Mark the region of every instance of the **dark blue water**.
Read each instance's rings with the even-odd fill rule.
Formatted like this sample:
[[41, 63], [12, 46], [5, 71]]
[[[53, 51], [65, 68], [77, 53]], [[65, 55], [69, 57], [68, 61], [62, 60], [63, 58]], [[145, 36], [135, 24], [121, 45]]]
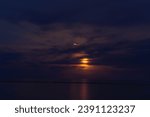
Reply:
[[48, 65], [44, 67], [39, 66], [31, 67], [15, 67], [14, 69], [10, 67], [8, 68], [1, 68], [1, 72], [0, 75], [1, 79], [0, 84], [0, 99], [150, 99], [150, 77], [149, 72], [144, 69], [138, 68], [120, 68], [108, 66], [100, 65], [87, 65], [83, 64], [67, 65], [60, 65], [54, 64], [52, 65]]

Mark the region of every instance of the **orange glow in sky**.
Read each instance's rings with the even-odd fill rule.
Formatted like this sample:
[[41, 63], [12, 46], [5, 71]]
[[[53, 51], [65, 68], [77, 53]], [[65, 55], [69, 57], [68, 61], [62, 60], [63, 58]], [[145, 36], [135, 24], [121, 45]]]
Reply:
[[88, 64], [89, 63], [89, 59], [87, 58], [83, 58], [79, 61], [83, 64]]

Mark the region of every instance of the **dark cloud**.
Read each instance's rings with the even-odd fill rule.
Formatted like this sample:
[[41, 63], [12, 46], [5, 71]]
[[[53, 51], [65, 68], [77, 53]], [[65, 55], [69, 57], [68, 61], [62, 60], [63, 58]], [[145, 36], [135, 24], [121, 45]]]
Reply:
[[0, 53], [0, 59], [1, 69], [5, 66], [11, 71], [14, 67], [19, 69], [20, 67], [24, 69], [35, 69], [38, 65], [40, 69], [46, 69], [49, 64], [67, 64], [78, 63], [80, 58], [86, 57], [91, 58], [91, 64], [112, 66], [124, 68], [138, 68], [140, 67], [146, 70], [150, 64], [149, 60], [150, 58], [149, 52], [150, 35], [149, 31], [150, 29], [150, 17], [149, 13], [150, 9], [150, 1], [146, 0], [128, 0], [124, 1], [116, 0], [115, 1], [109, 0], [72, 0], [74, 1], [66, 0], [57, 0], [53, 1], [47, 0], [36, 0], [38, 1], [30, 0], [21, 0], [23, 1], [15, 0], [1, 0], [0, 3]]
[[26, 0], [21, 1], [17, 0], [13, 1], [9, 0], [2, 0], [1, 3], [0, 11], [1, 15], [0, 17], [1, 19], [5, 19], [11, 21], [28, 21], [34, 23], [42, 24], [59, 23], [75, 23], [79, 22], [80, 23], [84, 23], [100, 25], [113, 25], [118, 26], [125, 25], [142, 24], [149, 23], [150, 19], [149, 13], [150, 7], [149, 9], [150, 2], [147, 0], [130, 0], [124, 1], [114, 0], [116, 1], [108, 0], [77, 0], [72, 0], [74, 1], [66, 0], [57, 0], [53, 1], [45, 0], [40, 0], [36, 1]]
[[110, 49], [108, 53], [103, 58], [101, 61], [102, 63], [111, 64], [116, 66], [132, 68], [132, 67], [139, 68], [139, 69], [143, 67], [148, 68], [149, 68], [150, 63], [149, 58], [150, 60], [150, 39], [145, 39], [144, 41], [142, 40], [135, 42], [129, 42], [125, 43], [122, 45], [119, 44], [114, 47], [112, 48], [114, 49]]

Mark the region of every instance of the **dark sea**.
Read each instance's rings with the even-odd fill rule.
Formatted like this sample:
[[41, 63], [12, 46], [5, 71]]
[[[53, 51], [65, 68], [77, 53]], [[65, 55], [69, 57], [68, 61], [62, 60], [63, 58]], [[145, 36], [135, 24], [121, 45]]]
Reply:
[[109, 100], [136, 99], [150, 99], [150, 75], [149, 71], [141, 68], [126, 68], [114, 67], [103, 65], [99, 65], [77, 64], [51, 64], [46, 66], [19, 67], [15, 66], [14, 68], [12, 67], [7, 68], [3, 67], [0, 68], [0, 99], [13, 99], [40, 100], [79, 100], [105, 100], [109, 99]]

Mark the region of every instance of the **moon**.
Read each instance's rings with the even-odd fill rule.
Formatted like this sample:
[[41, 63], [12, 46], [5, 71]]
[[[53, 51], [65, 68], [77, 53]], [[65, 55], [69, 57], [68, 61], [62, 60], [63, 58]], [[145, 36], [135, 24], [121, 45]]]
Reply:
[[89, 59], [87, 58], [83, 58], [79, 61], [83, 64], [88, 64], [89, 63]]

